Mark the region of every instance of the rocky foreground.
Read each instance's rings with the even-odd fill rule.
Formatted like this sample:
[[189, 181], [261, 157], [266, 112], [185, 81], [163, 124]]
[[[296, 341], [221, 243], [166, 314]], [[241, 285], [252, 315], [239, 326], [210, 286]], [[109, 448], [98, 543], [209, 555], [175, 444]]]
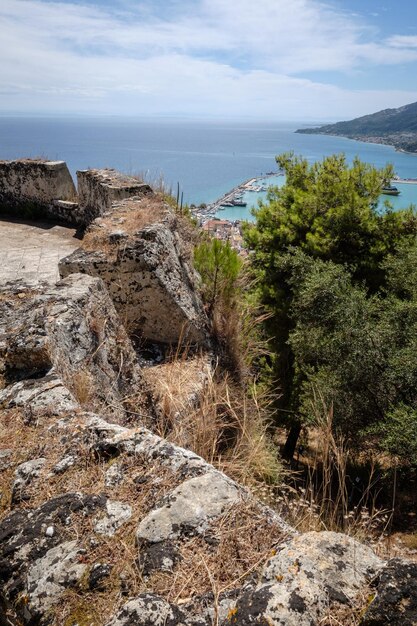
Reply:
[[[245, 625], [308, 626], [323, 624], [352, 624], [353, 615], [361, 615], [362, 626], [417, 624], [417, 566], [402, 560], [382, 561], [371, 548], [345, 535], [331, 532], [298, 533], [276, 512], [264, 506], [252, 494], [190, 450], [178, 447], [154, 433], [164, 416], [158, 375], [163, 376], [163, 366], [150, 377], [137, 347], [156, 341], [166, 348], [186, 341], [190, 359], [196, 364], [193, 384], [182, 388], [184, 411], [198, 403], [213, 357], [207, 320], [196, 287], [187, 227], [160, 195], [112, 171], [92, 171], [79, 177], [79, 195], [65, 206], [66, 219], [88, 227], [80, 248], [60, 263], [61, 280], [55, 285], [26, 286], [24, 281], [2, 286], [0, 298], [0, 624], [75, 626], [172, 626]], [[6, 183], [0, 163], [0, 198], [7, 190], [8, 206], [17, 210], [33, 202], [51, 216], [68, 200], [40, 194], [39, 185], [30, 186], [30, 167], [25, 167], [24, 185], [8, 188], [12, 166], [8, 163]]]

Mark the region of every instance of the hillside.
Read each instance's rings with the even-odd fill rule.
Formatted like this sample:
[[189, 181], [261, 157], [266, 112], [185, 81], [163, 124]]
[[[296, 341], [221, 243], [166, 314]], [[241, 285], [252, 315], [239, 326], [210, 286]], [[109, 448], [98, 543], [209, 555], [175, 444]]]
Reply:
[[311, 134], [323, 134], [341, 136], [362, 141], [392, 145], [397, 149], [409, 152], [417, 152], [417, 102], [395, 109], [387, 109], [348, 121], [344, 121], [315, 128], [298, 129], [296, 133]]
[[[325, 626], [383, 626], [388, 623], [415, 626], [417, 563], [393, 557], [367, 534], [357, 538], [319, 526], [305, 529], [292, 513], [292, 503], [282, 482], [255, 484], [242, 479], [255, 470], [250, 439], [251, 428], [258, 453], [257, 474], [268, 451], [265, 431], [260, 430], [259, 406], [246, 393], [235, 406], [232, 394], [238, 383], [229, 387], [199, 288], [199, 278], [193, 266], [191, 227], [164, 196], [140, 181], [110, 169], [78, 171], [76, 193], [66, 163], [22, 160], [0, 163], [0, 200], [4, 222], [29, 213], [50, 238], [49, 228], [56, 220], [77, 227], [80, 247], [59, 259], [51, 242], [46, 265], [58, 264], [60, 281], [39, 262], [15, 262], [28, 267], [18, 280], [0, 280], [0, 626]], [[268, 502], [268, 487], [274, 487], [275, 499]], [[299, 520], [306, 519], [303, 500]]]

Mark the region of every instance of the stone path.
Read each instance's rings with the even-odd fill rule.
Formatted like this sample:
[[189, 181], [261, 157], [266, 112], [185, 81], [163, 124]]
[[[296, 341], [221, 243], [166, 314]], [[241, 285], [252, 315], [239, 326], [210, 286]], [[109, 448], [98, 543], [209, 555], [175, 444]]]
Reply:
[[61, 258], [69, 254], [80, 245], [80, 240], [75, 238], [75, 229], [46, 222], [28, 222], [0, 220], [0, 285], [21, 280], [30, 285], [35, 285], [42, 281], [53, 283], [59, 279], [58, 262]]

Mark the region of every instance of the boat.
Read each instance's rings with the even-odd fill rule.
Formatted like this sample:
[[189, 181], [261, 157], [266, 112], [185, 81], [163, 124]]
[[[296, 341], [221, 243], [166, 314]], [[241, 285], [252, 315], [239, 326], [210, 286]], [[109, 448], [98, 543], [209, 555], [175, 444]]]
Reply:
[[247, 205], [247, 203], [242, 200], [238, 200], [236, 199], [232, 201], [232, 206], [246, 207]]
[[221, 203], [220, 206], [225, 207], [231, 207], [235, 206], [234, 203], [227, 201], [225, 201]]
[[400, 195], [401, 192], [400, 191], [397, 187], [390, 185], [382, 187], [381, 192], [382, 194], [396, 196]]

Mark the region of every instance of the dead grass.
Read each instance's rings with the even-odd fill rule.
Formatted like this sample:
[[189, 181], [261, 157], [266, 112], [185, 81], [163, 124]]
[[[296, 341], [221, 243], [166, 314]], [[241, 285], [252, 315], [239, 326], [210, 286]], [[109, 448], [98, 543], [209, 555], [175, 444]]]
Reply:
[[263, 565], [275, 552], [276, 547], [284, 540], [283, 534], [274, 524], [270, 523], [257, 505], [252, 501], [239, 504], [209, 526], [204, 535], [192, 537], [180, 544], [180, 558], [173, 574], [161, 572], [153, 573], [147, 584], [170, 602], [182, 604], [212, 591], [216, 601], [220, 594], [240, 587], [249, 575], [261, 569]]
[[[90, 252], [101, 251], [113, 258], [121, 246], [125, 243], [139, 231], [148, 225], [166, 220], [172, 213], [161, 194], [147, 195], [139, 199], [129, 199], [125, 200], [119, 204], [112, 210], [110, 214], [100, 218], [98, 222], [94, 222], [87, 230], [81, 244], [84, 249]], [[118, 241], [112, 243], [109, 239], [109, 234], [115, 231], [122, 231], [128, 236], [128, 240]]]
[[192, 450], [210, 463], [242, 484], [252, 486], [260, 482], [275, 483], [279, 482], [282, 476], [282, 466], [278, 459], [278, 452], [272, 442], [268, 432], [268, 402], [266, 398], [257, 396], [255, 387], [250, 393], [235, 384], [225, 376], [219, 380], [220, 376], [210, 370], [201, 356], [191, 360], [177, 359], [146, 374], [159, 398], [160, 417], [155, 429], [157, 433], [175, 444]]

